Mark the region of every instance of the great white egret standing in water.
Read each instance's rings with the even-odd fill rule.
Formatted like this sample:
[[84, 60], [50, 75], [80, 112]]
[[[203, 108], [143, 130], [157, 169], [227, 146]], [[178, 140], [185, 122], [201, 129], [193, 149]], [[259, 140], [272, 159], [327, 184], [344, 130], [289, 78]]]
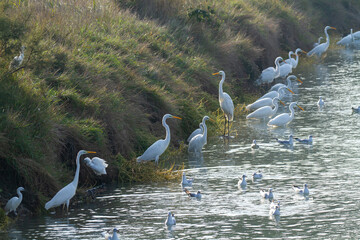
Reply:
[[92, 151], [80, 150], [77, 155], [76, 162], [77, 167], [76, 170], [75, 176], [73, 181], [56, 193], [56, 194], [50, 201], [45, 204], [45, 209], [48, 210], [48, 209], [62, 205], [62, 204], [67, 205], [67, 212], [69, 209], [70, 199], [75, 195], [77, 188], [79, 179], [80, 167], [80, 156], [84, 154], [95, 153], [97, 152]]
[[202, 122], [203, 129], [203, 133], [199, 134], [198, 134], [191, 139], [189, 143], [188, 151], [191, 152], [201, 152], [201, 151], [203, 147], [207, 142], [207, 130], [206, 121], [210, 119], [208, 116], [204, 116]]
[[300, 83], [304, 83], [294, 75], [291, 75], [287, 77], [286, 82], [287, 80], [287, 85], [281, 83], [275, 84], [275, 85], [271, 87], [270, 91], [277, 91], [280, 89], [278, 88], [284, 87], [292, 90], [292, 84], [291, 80], [296, 80], [300, 82]]
[[286, 58], [285, 63], [291, 64], [292, 66], [292, 68], [296, 68], [298, 64], [299, 60], [299, 52], [306, 53], [308, 53], [299, 48], [298, 47], [295, 51], [295, 53], [291, 52], [297, 57], [295, 59], [293, 58], [289, 55], [289, 59], [287, 59]]
[[22, 63], [24, 59], [24, 54], [25, 46], [22, 46], [20, 51], [20, 55], [19, 56], [15, 56], [13, 60], [11, 62], [9, 66], [9, 70], [15, 69], [19, 67]]
[[187, 142], [190, 142], [193, 137], [199, 134], [202, 134], [203, 132], [203, 126], [201, 122], [199, 125], [199, 128], [194, 130], [190, 135], [187, 140]]
[[14, 214], [17, 215], [16, 209], [20, 204], [22, 202], [23, 196], [21, 192], [26, 190], [22, 187], [19, 187], [17, 190], [18, 197], [14, 197], [10, 199], [7, 203], [5, 207], [5, 211], [6, 215], [12, 211], [14, 211]]
[[174, 116], [170, 114], [165, 114], [162, 119], [162, 124], [166, 130], [166, 135], [165, 139], [161, 139], [152, 144], [143, 154], [137, 158], [137, 162], [155, 160], [155, 163], [158, 164], [159, 158], [165, 151], [167, 148], [170, 142], [170, 129], [166, 122], [167, 118], [172, 118], [181, 119], [180, 117]]
[[248, 115], [247, 115], [246, 119], [264, 119], [269, 118], [276, 114], [276, 113], [278, 109], [278, 101], [280, 101], [284, 106], [285, 104], [277, 97], [275, 97], [272, 104], [275, 106], [273, 110], [271, 106], [265, 106], [258, 109]]
[[268, 126], [276, 126], [274, 127], [284, 126], [291, 122], [293, 120], [294, 116], [294, 106], [298, 106], [300, 109], [304, 111], [305, 110], [296, 103], [297, 102], [292, 102], [289, 106], [290, 114], [287, 113], [283, 113], [279, 115], [272, 119], [268, 122]]
[[324, 30], [326, 37], [326, 42], [321, 44], [320, 44], [307, 53], [307, 56], [311, 56], [315, 54], [319, 57], [327, 50], [330, 44], [330, 39], [327, 31], [330, 29], [332, 29], [336, 30], [336, 28], [328, 26], [326, 26]]
[[349, 45], [353, 43], [354, 41], [353, 29], [350, 29], [350, 34], [344, 37], [336, 43], [338, 44], [336, 45]]
[[274, 79], [279, 77], [280, 75], [280, 61], [283, 61], [283, 58], [279, 57], [278, 56], [275, 60], [275, 64], [276, 68], [272, 67], [269, 67], [263, 70], [258, 80], [260, 84], [266, 83], [270, 83], [273, 82]]
[[225, 92], [223, 92], [223, 84], [225, 80], [225, 73], [224, 71], [220, 71], [216, 73], [213, 73], [213, 75], [218, 75], [218, 74], [222, 76], [222, 78], [219, 84], [219, 100], [220, 106], [224, 114], [225, 121], [224, 132], [224, 136], [226, 136], [226, 123], [228, 123], [228, 137], [230, 137], [229, 124], [230, 121], [233, 121], [234, 115], [234, 105], [232, 100], [230, 96]]

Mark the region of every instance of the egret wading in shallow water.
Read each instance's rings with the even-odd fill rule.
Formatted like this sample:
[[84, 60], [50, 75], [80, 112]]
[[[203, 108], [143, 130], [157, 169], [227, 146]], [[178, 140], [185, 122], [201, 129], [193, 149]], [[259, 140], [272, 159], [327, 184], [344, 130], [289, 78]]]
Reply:
[[277, 91], [271, 91], [265, 94], [260, 98], [259, 97], [259, 101], [260, 99], [269, 98], [273, 99], [273, 98], [277, 97], [281, 100], [285, 95], [285, 90], [289, 91], [290, 93], [294, 94], [294, 92], [290, 89], [284, 86], [280, 87], [279, 87]]
[[207, 142], [207, 130], [206, 121], [210, 119], [208, 116], [204, 116], [202, 122], [203, 129], [203, 133], [199, 134], [198, 134], [191, 139], [189, 143], [188, 152], [201, 152], [201, 151], [203, 147]]
[[91, 159], [87, 157], [84, 160], [87, 166], [88, 166], [94, 171], [96, 175], [102, 175], [102, 174], [106, 175], [106, 169], [108, 165], [105, 160], [98, 157], [95, 157]]
[[336, 43], [338, 44], [336, 45], [346, 45], [344, 46], [352, 44], [354, 41], [353, 29], [351, 29], [350, 32], [350, 34], [344, 37]]
[[[304, 53], [308, 53], [299, 48], [298, 47], [295, 51], [295, 53], [291, 51], [289, 52], [289, 59], [285, 60], [285, 63], [291, 64], [292, 66], [292, 68], [296, 68], [298, 64], [299, 60], [299, 54], [300, 52]], [[294, 55], [297, 57], [295, 59], [290, 56], [290, 52]]]
[[282, 57], [277, 57], [275, 60], [275, 64], [276, 68], [272, 67], [269, 67], [263, 70], [258, 80], [256, 81], [260, 84], [268, 83], [266, 84], [268, 84], [274, 81], [274, 79], [279, 77], [280, 75], [280, 61], [284, 61]]
[[67, 212], [69, 209], [70, 199], [75, 195], [77, 188], [79, 179], [80, 167], [80, 156], [84, 154], [95, 153], [97, 152], [92, 151], [80, 150], [77, 155], [76, 162], [77, 167], [76, 170], [75, 176], [73, 181], [63, 188], [58, 192], [56, 194], [50, 201], [45, 204], [45, 208], [46, 210], [62, 205], [62, 204], [67, 205]]
[[162, 124], [166, 130], [166, 135], [165, 139], [162, 139], [157, 141], [150, 146], [142, 155], [137, 158], [137, 162], [155, 160], [155, 163], [158, 164], [159, 158], [165, 151], [167, 148], [170, 142], [170, 129], [166, 122], [167, 118], [172, 118], [181, 119], [180, 117], [174, 116], [170, 114], [165, 114], [162, 119]]
[[20, 51], [20, 55], [19, 56], [15, 56], [13, 60], [11, 62], [9, 66], [9, 70], [13, 70], [14, 69], [19, 68], [22, 63], [24, 59], [24, 54], [25, 46], [22, 46]]
[[224, 138], [226, 135], [226, 122], [228, 125], [228, 137], [230, 137], [229, 125], [230, 121], [233, 121], [234, 115], [234, 105], [232, 100], [230, 96], [225, 92], [223, 92], [223, 84], [225, 80], [225, 73], [224, 71], [220, 71], [216, 73], [213, 73], [213, 75], [220, 75], [223, 77], [222, 78], [219, 84], [219, 100], [220, 106], [224, 114], [225, 123], [224, 130]]
[[22, 187], [19, 187], [17, 190], [18, 197], [12, 197], [7, 203], [4, 210], [5, 210], [5, 214], [7, 215], [12, 211], [14, 211], [14, 214], [17, 215], [16, 208], [21, 204], [23, 197], [21, 191], [25, 191], [26, 190]]
[[287, 88], [291, 90], [292, 90], [293, 86], [292, 82], [290, 81], [295, 80], [296, 80], [301, 83], [304, 83], [294, 75], [291, 75], [287, 77], [286, 82], [287, 80], [287, 85], [286, 85], [282, 83], [275, 84], [275, 85], [271, 87], [270, 92], [273, 91], [277, 91], [281, 88], [284, 87], [282, 88]]
[[333, 29], [336, 30], [336, 28], [328, 26], [326, 26], [324, 30], [326, 37], [326, 42], [321, 44], [320, 44], [307, 53], [307, 56], [318, 55], [316, 56], [321, 57], [322, 54], [325, 53], [328, 48], [330, 44], [330, 40], [329, 36], [327, 32], [329, 29]]
[[195, 136], [199, 134], [202, 134], [203, 132], [203, 126], [201, 122], [199, 125], [199, 128], [193, 131], [190, 135], [187, 140], [187, 142], [191, 142], [189, 141]]
[[[281, 65], [279, 69], [280, 69], [280, 73], [279, 76], [280, 78], [284, 78], [288, 76], [291, 72], [292, 74], [293, 65], [291, 63], [291, 59], [293, 58], [289, 57], [288, 62], [284, 61], [282, 65]], [[292, 50], [291, 53], [293, 53]], [[290, 54], [289, 55], [290, 57]]]
[[294, 106], [298, 106], [300, 109], [304, 111], [305, 110], [296, 103], [297, 102], [292, 102], [289, 106], [290, 114], [286, 113], [281, 114], [272, 119], [268, 122], [268, 126], [273, 126], [275, 127], [284, 126], [291, 122], [293, 120], [294, 116]]
[[252, 114], [247, 115], [246, 119], [262, 119], [264, 120], [271, 117], [276, 114], [276, 113], [278, 109], [278, 101], [280, 101], [285, 107], [285, 105], [279, 98], [275, 97], [273, 100], [274, 109], [271, 109], [273, 108], [269, 106], [265, 106], [258, 109], [251, 113]]

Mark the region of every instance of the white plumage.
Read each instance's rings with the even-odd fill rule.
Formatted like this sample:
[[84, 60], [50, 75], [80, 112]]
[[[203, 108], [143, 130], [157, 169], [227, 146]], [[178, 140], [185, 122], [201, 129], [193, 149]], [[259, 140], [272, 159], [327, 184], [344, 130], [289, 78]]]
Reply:
[[270, 215], [279, 216], [280, 214], [280, 210], [278, 206], [274, 207], [276, 208], [271, 208], [269, 212]]
[[234, 105], [232, 100], [230, 96], [225, 92], [223, 92], [223, 84], [225, 80], [225, 73], [224, 71], [220, 71], [216, 73], [213, 73], [213, 75], [218, 75], [218, 74], [222, 76], [222, 78], [219, 84], [219, 101], [220, 107], [222, 110], [223, 111], [225, 120], [224, 135], [225, 136], [226, 127], [226, 123], [228, 123], [228, 136], [230, 136], [229, 129], [229, 122], [232, 121], [233, 121], [234, 115]]
[[5, 210], [6, 215], [12, 211], [14, 211], [14, 214], [17, 215], [16, 208], [21, 204], [23, 197], [21, 191], [25, 191], [26, 190], [22, 187], [18, 187], [17, 190], [18, 197], [12, 197], [7, 203], [4, 210]]
[[293, 120], [294, 116], [294, 107], [295, 105], [299, 107], [300, 109], [304, 111], [304, 109], [299, 106], [296, 102], [292, 102], [289, 106], [290, 114], [286, 113], [281, 114], [272, 119], [268, 122], [268, 126], [273, 126], [275, 127], [284, 126], [291, 122]]
[[193, 179], [188, 179], [187, 180], [186, 175], [184, 171], [182, 174], [182, 180], [181, 185], [184, 186], [191, 186], [193, 182]]
[[115, 227], [113, 230], [113, 234], [111, 237], [108, 233], [104, 233], [102, 234], [105, 238], [105, 240], [119, 240], [118, 236], [117, 235], [117, 230]]
[[344, 37], [336, 43], [338, 44], [336, 45], [346, 45], [344, 46], [352, 44], [355, 40], [354, 41], [353, 29], [351, 29], [350, 32], [350, 34]]
[[9, 66], [9, 70], [15, 69], [19, 67], [22, 63], [24, 59], [24, 54], [25, 46], [22, 46], [21, 49], [20, 54], [19, 56], [15, 56], [13, 60], [11, 62]]
[[65, 204], [67, 205], [67, 210], [69, 209], [70, 199], [75, 195], [77, 188], [79, 178], [80, 168], [80, 156], [84, 154], [91, 153], [97, 153], [92, 151], [80, 150], [77, 155], [76, 162], [77, 167], [76, 170], [75, 176], [73, 181], [63, 188], [58, 192], [56, 194], [50, 201], [45, 204], [45, 208], [46, 210]]
[[[295, 53], [291, 51], [289, 52], [289, 59], [285, 60], [285, 63], [291, 64], [292, 66], [292, 68], [296, 68], [298, 64], [299, 60], [299, 52], [301, 52], [306, 53], [306, 52], [299, 48], [298, 47], [295, 51]], [[294, 55], [297, 57], [295, 59], [290, 56], [290, 52]]]
[[252, 144], [251, 147], [253, 149], [258, 149], [259, 148], [259, 144], [258, 146], [257, 143], [255, 139], [254, 139]]
[[318, 40], [318, 42], [314, 43], [313, 46], [314, 48], [318, 46], [319, 44], [320, 46], [321, 41], [323, 38], [324, 37], [319, 37]]
[[187, 142], [191, 142], [189, 141], [195, 136], [199, 134], [202, 134], [203, 132], [203, 126], [201, 122], [199, 125], [199, 128], [194, 130], [190, 135], [187, 140]]
[[304, 184], [304, 188], [300, 188], [299, 186], [293, 185], [292, 187], [295, 192], [295, 193], [303, 195], [309, 195], [309, 190], [307, 184]]
[[284, 86], [280, 87], [279, 87], [277, 91], [271, 91], [265, 94], [260, 98], [259, 99], [269, 98], [273, 99], [273, 98], [277, 97], [281, 100], [284, 96], [285, 95], [284, 91], [286, 90], [292, 93], [293, 94], [294, 94], [292, 90]]
[[240, 179], [239, 177], [238, 186], [240, 188], [245, 188], [247, 184], [246, 179], [246, 175], [243, 175]]
[[190, 140], [188, 150], [190, 152], [201, 152], [203, 147], [207, 142], [207, 130], [206, 121], [210, 119], [208, 116], [204, 116], [202, 122], [203, 129], [203, 133], [195, 136]]
[[250, 111], [252, 111], [265, 106], [272, 106], [273, 99], [271, 98], [263, 98], [256, 100], [254, 103], [247, 105], [246, 109]]
[[271, 117], [276, 114], [276, 113], [278, 109], [278, 104], [279, 98], [275, 97], [273, 100], [274, 110], [273, 108], [269, 106], [265, 106], [258, 109], [248, 115], [247, 115], [246, 119], [264, 119], [264, 120]]
[[296, 138], [294, 139], [300, 143], [305, 144], [312, 144], [313, 143], [312, 134], [311, 136], [310, 134], [308, 139], [302, 139]]
[[105, 174], [106, 176], [106, 169], [108, 165], [105, 160], [98, 157], [95, 157], [91, 159], [87, 157], [84, 160], [89, 167], [96, 173], [94, 174], [100, 175]]
[[312, 49], [312, 50], [307, 53], [307, 56], [317, 55], [319, 58], [327, 50], [330, 44], [330, 40], [329, 36], [327, 32], [330, 29], [337, 29], [329, 26], [326, 26], [324, 30], [326, 37], [326, 41], [327, 42], [320, 44]]
[[252, 174], [253, 179], [259, 179], [263, 177], [263, 176], [260, 170], [259, 169], [258, 173], [256, 172]]
[[155, 163], [158, 164], [159, 158], [165, 151], [167, 148], [170, 142], [170, 129], [166, 122], [167, 118], [171, 118], [182, 119], [179, 117], [177, 117], [170, 114], [165, 114], [162, 119], [162, 124], [166, 130], [166, 136], [164, 140], [162, 139], [157, 141], [150, 146], [142, 155], [137, 158], [137, 162], [155, 160]]
[[270, 92], [273, 91], [277, 91], [281, 88], [287, 88], [291, 90], [293, 89], [293, 85], [291, 81], [292, 80], [296, 80], [300, 82], [301, 83], [303, 82], [294, 75], [289, 75], [291, 76], [288, 76], [286, 80], [287, 84], [288, 85], [286, 85], [282, 83], [275, 84], [275, 85], [271, 87]]
[[319, 96], [319, 100], [318, 100], [317, 104], [321, 109], [323, 107], [325, 103], [322, 98], [323, 97]]
[[272, 190], [272, 188], [268, 188], [270, 189], [268, 191], [262, 190], [260, 190], [260, 194], [263, 198], [268, 199], [273, 199], [274, 197]]
[[292, 70], [293, 66], [291, 63], [286, 63], [286, 62], [280, 66], [280, 72], [279, 76], [280, 78], [284, 78], [288, 76], [291, 72], [292, 74]]
[[286, 146], [293, 146], [293, 135], [290, 135], [289, 138], [289, 140], [280, 140], [276, 138], [275, 138], [278, 143]]
[[280, 57], [277, 57], [275, 60], [275, 64], [276, 68], [272, 67], [269, 67], [263, 70], [258, 80], [257, 81], [261, 84], [265, 83], [269, 83], [273, 82], [274, 79], [280, 76], [280, 66], [279, 62], [284, 60]]
[[176, 225], [176, 221], [174, 216], [169, 210], [167, 218], [165, 222], [165, 225], [170, 226]]

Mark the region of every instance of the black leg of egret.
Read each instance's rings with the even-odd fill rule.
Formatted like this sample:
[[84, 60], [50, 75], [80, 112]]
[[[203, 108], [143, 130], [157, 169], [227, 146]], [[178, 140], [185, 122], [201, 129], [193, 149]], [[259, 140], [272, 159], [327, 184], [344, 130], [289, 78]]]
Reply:
[[229, 139], [230, 137], [229, 124], [230, 124], [228, 119], [228, 135]]
[[226, 117], [224, 113], [224, 121], [225, 119], [224, 124], [225, 124], [224, 127], [224, 138], [226, 135]]

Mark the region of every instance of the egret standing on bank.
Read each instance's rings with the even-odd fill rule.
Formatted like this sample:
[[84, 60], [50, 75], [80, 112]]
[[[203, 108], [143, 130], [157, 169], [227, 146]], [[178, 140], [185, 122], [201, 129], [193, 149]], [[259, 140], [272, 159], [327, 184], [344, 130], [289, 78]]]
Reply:
[[45, 204], [45, 209], [47, 210], [51, 208], [59, 206], [63, 204], [67, 204], [67, 212], [69, 209], [70, 199], [75, 195], [77, 188], [79, 179], [80, 167], [80, 156], [84, 154], [93, 153], [97, 153], [93, 151], [80, 150], [77, 155], [76, 162], [77, 167], [76, 170], [75, 176], [73, 181], [63, 188], [58, 192], [56, 194], [50, 201]]
[[228, 137], [230, 137], [229, 126], [229, 122], [232, 121], [233, 121], [234, 115], [234, 105], [232, 100], [230, 96], [225, 92], [223, 92], [223, 84], [225, 80], [225, 73], [224, 71], [220, 71], [216, 73], [213, 73], [213, 75], [218, 75], [219, 73], [222, 77], [222, 78], [219, 84], [219, 100], [220, 106], [224, 114], [225, 121], [224, 132], [224, 136], [226, 136], [226, 123], [228, 123]]
[[25, 191], [23, 187], [19, 187], [17, 190], [18, 197], [14, 197], [10, 199], [7, 203], [5, 207], [5, 211], [6, 215], [12, 211], [14, 211], [14, 214], [17, 215], [16, 209], [20, 204], [22, 202], [23, 196], [21, 192], [21, 191]]
[[166, 130], [166, 138], [164, 139], [159, 140], [152, 144], [142, 155], [137, 158], [137, 162], [155, 160], [155, 163], [158, 164], [159, 158], [165, 151], [167, 148], [170, 142], [170, 129], [166, 122], [167, 118], [172, 118], [181, 119], [180, 117], [174, 116], [170, 114], [165, 114], [162, 119], [162, 124]]

